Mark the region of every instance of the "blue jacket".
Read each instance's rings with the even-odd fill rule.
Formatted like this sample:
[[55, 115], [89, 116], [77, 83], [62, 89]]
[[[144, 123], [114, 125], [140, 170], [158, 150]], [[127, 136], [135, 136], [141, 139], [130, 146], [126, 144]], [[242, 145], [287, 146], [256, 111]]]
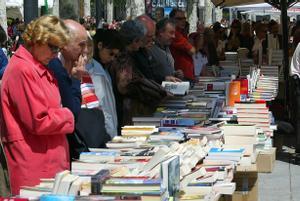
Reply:
[[2, 77], [6, 68], [7, 64], [8, 64], [8, 60], [1, 47], [0, 49], [0, 79], [2, 79]]
[[50, 60], [48, 66], [53, 72], [56, 79], [57, 79], [63, 107], [66, 107], [70, 109], [74, 115], [74, 116], [76, 120], [78, 116], [81, 108], [81, 97], [80, 80], [76, 79], [77, 78], [70, 77], [67, 71], [62, 64], [62, 62], [57, 58]]

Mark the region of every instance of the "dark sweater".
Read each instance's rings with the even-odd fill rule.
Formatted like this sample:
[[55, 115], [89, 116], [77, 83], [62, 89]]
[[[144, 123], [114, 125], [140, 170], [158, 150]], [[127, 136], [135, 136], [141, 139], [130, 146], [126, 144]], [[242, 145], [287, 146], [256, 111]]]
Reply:
[[76, 120], [78, 116], [81, 108], [81, 97], [80, 80], [76, 79], [77, 78], [70, 77], [68, 73], [58, 58], [55, 58], [49, 62], [48, 66], [53, 72], [56, 79], [57, 79], [63, 107], [66, 107], [71, 110], [75, 118]]

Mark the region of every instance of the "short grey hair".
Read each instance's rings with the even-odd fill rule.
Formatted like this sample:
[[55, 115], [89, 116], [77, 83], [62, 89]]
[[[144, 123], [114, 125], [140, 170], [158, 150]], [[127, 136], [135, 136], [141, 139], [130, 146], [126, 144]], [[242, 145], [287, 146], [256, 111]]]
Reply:
[[120, 32], [121, 35], [125, 41], [127, 45], [132, 43], [132, 42], [136, 40], [141, 39], [146, 35], [147, 31], [145, 25], [138, 20], [129, 20], [125, 22], [124, 22], [121, 27]]

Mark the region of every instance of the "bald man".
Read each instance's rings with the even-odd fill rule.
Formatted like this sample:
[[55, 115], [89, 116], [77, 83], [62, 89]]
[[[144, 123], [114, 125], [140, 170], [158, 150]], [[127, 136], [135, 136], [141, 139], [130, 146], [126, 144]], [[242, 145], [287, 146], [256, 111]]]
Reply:
[[[53, 72], [58, 82], [61, 97], [62, 105], [65, 107], [69, 108], [72, 112], [76, 120], [78, 116], [81, 109], [81, 91], [80, 87], [81, 81], [81, 76], [85, 69], [87, 53], [87, 41], [88, 37], [86, 29], [82, 25], [75, 21], [71, 20], [64, 20], [65, 24], [69, 30], [70, 34], [70, 40], [66, 46], [61, 49], [58, 58], [53, 59], [49, 62], [48, 66]], [[67, 135], [70, 147], [70, 152], [71, 158], [78, 158], [79, 152], [73, 149], [80, 147], [81, 151], [88, 151], [83, 145], [73, 144], [78, 142], [74, 139], [75, 135]]]
[[65, 23], [69, 30], [70, 34], [70, 41], [66, 46], [62, 48], [57, 58], [53, 59], [49, 64], [49, 68], [53, 71], [58, 82], [62, 100], [63, 107], [68, 107], [73, 113], [76, 119], [81, 107], [80, 100], [81, 102], [80, 84], [81, 76], [84, 69], [86, 63], [87, 47], [87, 33], [85, 29], [82, 25], [75, 21], [71, 20], [64, 20]]

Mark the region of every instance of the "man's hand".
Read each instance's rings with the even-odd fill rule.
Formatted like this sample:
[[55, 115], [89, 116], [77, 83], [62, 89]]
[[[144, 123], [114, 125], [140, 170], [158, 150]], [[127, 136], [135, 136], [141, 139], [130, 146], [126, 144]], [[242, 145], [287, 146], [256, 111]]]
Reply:
[[190, 56], [191, 55], [193, 55], [197, 52], [196, 51], [195, 47], [192, 47], [189, 51]]
[[172, 76], [166, 76], [165, 79], [165, 81], [176, 82], [181, 82], [182, 80], [176, 77]]
[[182, 80], [184, 79], [184, 74], [182, 70], [176, 70], [174, 74], [175, 76], [176, 77]]
[[83, 75], [86, 70], [85, 71], [85, 66], [87, 62], [87, 56], [85, 55], [80, 55], [78, 59], [75, 63], [74, 67], [72, 69], [72, 73], [71, 71], [72, 76], [76, 78], [77, 79], [81, 80], [82, 75]]

